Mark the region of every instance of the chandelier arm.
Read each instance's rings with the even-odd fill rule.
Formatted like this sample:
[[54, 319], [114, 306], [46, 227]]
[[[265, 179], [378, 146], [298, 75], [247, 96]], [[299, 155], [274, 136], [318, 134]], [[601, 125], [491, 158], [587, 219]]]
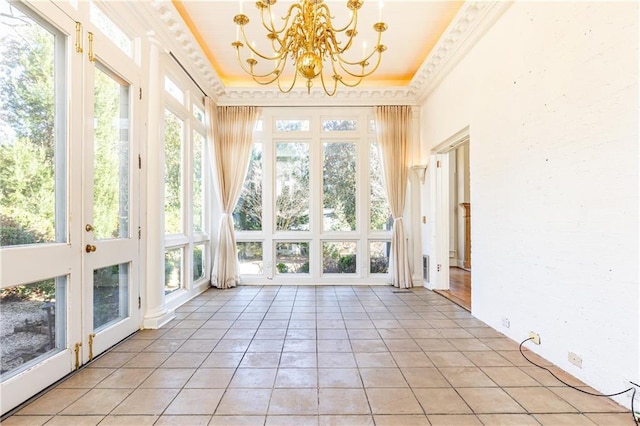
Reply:
[[329, 91], [326, 86], [324, 77], [324, 73], [321, 72], [320, 75], [321, 82], [324, 92], [329, 96], [334, 96], [337, 91], [337, 85], [338, 79], [334, 78], [333, 77], [334, 82], [334, 86], [332, 91]]
[[380, 51], [375, 65], [370, 71], [366, 72], [364, 72], [365, 67], [362, 67], [362, 72], [361, 74], [357, 74], [353, 72], [346, 68], [342, 62], [339, 62], [340, 67], [344, 72], [353, 77], [358, 78], [363, 78], [368, 76], [374, 73], [378, 68], [381, 62], [381, 57], [382, 55]]
[[[275, 24], [271, 21], [272, 28], [267, 27], [263, 18], [262, 19], [262, 15], [265, 9], [261, 9], [261, 17], [262, 23], [266, 30], [274, 33], [279, 34], [283, 33], [289, 26], [289, 22], [295, 9], [299, 9], [299, 13], [302, 13], [302, 9], [299, 3], [294, 3], [289, 7], [285, 16], [280, 19], [284, 21], [282, 26], [279, 30], [275, 28]], [[272, 17], [271, 9], [271, 5], [269, 2], [267, 8], [269, 12], [270, 17]]]
[[338, 33], [344, 32], [352, 27], [355, 30], [357, 26], [357, 14], [358, 16], [357, 10], [353, 10], [351, 16], [350, 20], [344, 27], [338, 28], [333, 27], [333, 18], [331, 15], [329, 8], [326, 3], [323, 3], [318, 6], [319, 10], [321, 8], [325, 10], [324, 16], [329, 28], [334, 31]]
[[298, 73], [294, 73], [294, 77], [292, 82], [288, 89], [283, 89], [281, 84], [281, 80], [279, 78], [277, 81], [279, 90], [283, 93], [287, 93], [291, 92], [294, 87], [297, 80]]

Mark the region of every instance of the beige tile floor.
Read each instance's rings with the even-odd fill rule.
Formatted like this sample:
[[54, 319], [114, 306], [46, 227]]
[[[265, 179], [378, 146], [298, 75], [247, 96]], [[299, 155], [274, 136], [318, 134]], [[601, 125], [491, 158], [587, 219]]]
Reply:
[[[140, 331], [5, 420], [3, 425], [316, 425], [373, 425], [382, 426], [461, 425], [633, 425], [630, 413], [610, 399], [584, 395], [559, 383], [546, 372], [528, 363], [518, 351], [518, 344], [479, 321], [453, 303], [423, 288], [401, 291], [388, 287], [244, 287], [228, 290], [211, 289], [179, 308], [175, 319], [161, 329]], [[585, 385], [528, 351], [529, 357], [552, 368], [577, 387]]]

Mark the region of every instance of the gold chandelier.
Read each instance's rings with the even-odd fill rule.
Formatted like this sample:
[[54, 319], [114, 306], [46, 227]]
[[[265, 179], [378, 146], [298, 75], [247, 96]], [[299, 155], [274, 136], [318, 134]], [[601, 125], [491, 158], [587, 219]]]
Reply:
[[[295, 85], [298, 75], [305, 79], [309, 94], [315, 78], [319, 76], [325, 93], [331, 97], [335, 94], [339, 83], [349, 87], [355, 87], [366, 77], [376, 71], [380, 64], [382, 53], [387, 49], [381, 42], [383, 32], [387, 29], [387, 25], [381, 21], [382, 2], [380, 1], [379, 21], [372, 26], [378, 34], [376, 43], [370, 53], [366, 54], [366, 44], [363, 43], [363, 54], [360, 60], [348, 60], [345, 54], [354, 44], [354, 40], [357, 35], [358, 11], [362, 6], [364, 0], [347, 0], [347, 7], [351, 12], [350, 20], [344, 27], [335, 28], [332, 21], [334, 17], [323, 0], [298, 0], [288, 8], [287, 14], [282, 19], [283, 23], [282, 27], [276, 27], [271, 8], [278, 0], [257, 0], [255, 6], [259, 9], [263, 26], [272, 51], [266, 54], [261, 53], [255, 48], [255, 44], [249, 42], [245, 33], [245, 26], [249, 23], [249, 19], [242, 11], [242, 0], [240, 13], [232, 19], [237, 26], [236, 39], [231, 45], [236, 49], [241, 68], [261, 85], [267, 85], [277, 81], [279, 90], [284, 93], [290, 92]], [[287, 62], [290, 58], [293, 62], [294, 69], [292, 81], [283, 87], [282, 81]], [[241, 50], [247, 45], [250, 56], [244, 62], [241, 57]], [[326, 69], [330, 69], [331, 76], [325, 77]], [[374, 65], [369, 61], [377, 54]], [[332, 84], [327, 84], [327, 79], [332, 80]], [[264, 60], [259, 63], [256, 56]], [[338, 36], [343, 38], [340, 42]]]

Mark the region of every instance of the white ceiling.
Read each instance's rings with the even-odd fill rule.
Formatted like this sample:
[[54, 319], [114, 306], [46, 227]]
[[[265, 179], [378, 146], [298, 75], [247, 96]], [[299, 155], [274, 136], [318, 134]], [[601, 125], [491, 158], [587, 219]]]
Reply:
[[[359, 88], [407, 87], [462, 6], [465, 1], [403, 0], [383, 0], [382, 19], [388, 26], [388, 30], [384, 32], [382, 42], [388, 49], [383, 53], [382, 62], [378, 70], [361, 84]], [[172, 0], [173, 4], [200, 46], [225, 88], [258, 87], [240, 67], [235, 50], [231, 45], [237, 35], [233, 17], [240, 12], [240, 1], [192, 0]], [[357, 57], [361, 56], [363, 40], [371, 48], [375, 43], [377, 35], [372, 28], [379, 16], [379, 0], [365, 0], [358, 16], [358, 41], [353, 48]], [[246, 27], [248, 38], [255, 41], [258, 49], [266, 33], [261, 26], [259, 11], [255, 6], [255, 1], [245, 0], [242, 5], [243, 11], [251, 21]], [[336, 23], [346, 23], [349, 15], [345, 0], [327, 0]], [[280, 0], [272, 7], [275, 17], [284, 15], [292, 0]], [[297, 84], [304, 88], [304, 82], [299, 79]]]

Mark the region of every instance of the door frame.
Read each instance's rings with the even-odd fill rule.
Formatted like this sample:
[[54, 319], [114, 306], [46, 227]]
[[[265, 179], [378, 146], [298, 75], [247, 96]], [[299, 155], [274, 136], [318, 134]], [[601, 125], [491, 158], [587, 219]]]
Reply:
[[449, 179], [450, 166], [449, 161], [449, 153], [464, 144], [470, 142], [470, 127], [466, 126], [433, 148], [430, 154], [430, 163], [436, 167], [429, 167], [430, 192], [432, 196], [431, 209], [432, 224], [430, 238], [433, 258], [429, 266], [429, 274], [432, 278], [429, 283], [429, 288], [433, 290], [449, 290], [450, 286], [449, 268], [450, 242], [449, 192], [450, 186], [456, 184]]

